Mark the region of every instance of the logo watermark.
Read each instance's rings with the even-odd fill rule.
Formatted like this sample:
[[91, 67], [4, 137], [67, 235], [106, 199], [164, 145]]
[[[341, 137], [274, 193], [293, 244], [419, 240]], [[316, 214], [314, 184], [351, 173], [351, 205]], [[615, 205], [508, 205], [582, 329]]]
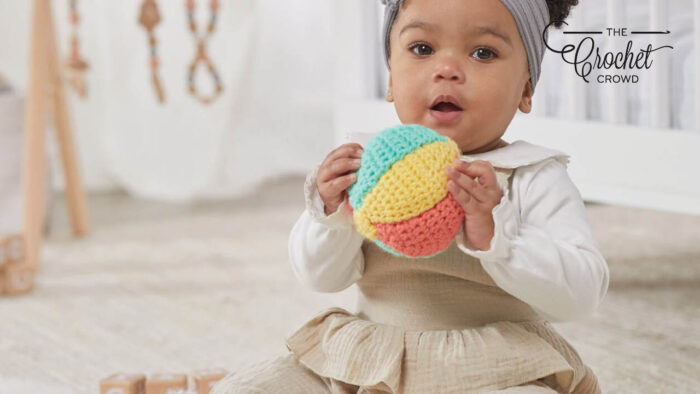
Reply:
[[[560, 55], [565, 62], [574, 66], [575, 71], [586, 83], [590, 83], [589, 78], [594, 69], [601, 70], [618, 70], [650, 69], [653, 63], [651, 56], [653, 52], [666, 48], [673, 49], [671, 45], [664, 45], [654, 49], [650, 43], [646, 48], [639, 48], [637, 54], [633, 49], [633, 41], [629, 38], [625, 50], [617, 52], [611, 51], [601, 53], [601, 49], [596, 44], [593, 35], [606, 35], [610, 37], [629, 37], [629, 34], [638, 35], [670, 34], [670, 31], [628, 31], [627, 27], [617, 28], [609, 27], [599, 31], [563, 31], [563, 34], [586, 35], [577, 45], [567, 44], [560, 49], [552, 48], [547, 41], [546, 32], [556, 22], [552, 21], [545, 29], [541, 35], [547, 49]], [[638, 83], [639, 75], [632, 73], [601, 73], [594, 79], [599, 83]], [[569, 25], [564, 20], [560, 22]]]

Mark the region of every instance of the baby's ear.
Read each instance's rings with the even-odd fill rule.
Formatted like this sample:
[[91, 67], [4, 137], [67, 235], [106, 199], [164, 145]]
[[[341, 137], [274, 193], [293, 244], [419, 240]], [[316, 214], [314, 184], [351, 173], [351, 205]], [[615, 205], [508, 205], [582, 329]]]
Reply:
[[521, 112], [526, 113], [530, 113], [532, 109], [532, 101], [533, 91], [530, 79], [528, 80], [523, 90], [522, 96], [519, 104], [519, 108]]

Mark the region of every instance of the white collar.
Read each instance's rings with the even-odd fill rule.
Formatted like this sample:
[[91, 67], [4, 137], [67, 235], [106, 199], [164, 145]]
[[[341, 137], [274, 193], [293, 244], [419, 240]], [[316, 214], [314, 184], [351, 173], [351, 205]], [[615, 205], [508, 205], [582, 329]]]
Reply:
[[485, 152], [468, 155], [461, 155], [461, 159], [468, 162], [476, 160], [482, 160], [490, 162], [494, 167], [505, 168], [516, 168], [537, 163], [545, 160], [549, 158], [554, 158], [563, 164], [566, 169], [570, 155], [563, 152], [542, 146], [533, 144], [523, 140], [516, 140], [508, 145], [500, 148]]

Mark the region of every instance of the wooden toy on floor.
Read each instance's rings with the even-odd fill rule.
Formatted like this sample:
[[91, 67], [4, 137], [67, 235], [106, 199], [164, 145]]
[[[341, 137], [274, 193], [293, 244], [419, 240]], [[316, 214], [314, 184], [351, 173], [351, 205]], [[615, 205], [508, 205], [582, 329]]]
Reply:
[[24, 240], [22, 235], [13, 235], [11, 236], [0, 237], [0, 267], [11, 264], [17, 264], [24, 261], [25, 249]]
[[2, 279], [2, 293], [5, 295], [15, 295], [24, 294], [30, 292], [34, 289], [34, 280], [36, 272], [36, 269], [27, 265], [9, 265], [3, 270]]
[[212, 369], [195, 371], [192, 375], [193, 381], [193, 391], [197, 394], [209, 394], [213, 387], [215, 383], [222, 379], [226, 376], [228, 372], [223, 369], [218, 368], [216, 369]]
[[146, 382], [146, 394], [187, 394], [187, 376], [184, 374], [154, 374], [149, 376]]
[[9, 295], [14, 295], [26, 293], [33, 290], [35, 272], [35, 268], [27, 264], [25, 260], [26, 252], [26, 247], [24, 239], [22, 235], [11, 235], [13, 236], [0, 237], [0, 294]]
[[100, 394], [145, 394], [145, 384], [146, 376], [143, 374], [132, 374], [118, 373], [102, 380], [100, 383]]
[[110, 376], [100, 381], [100, 394], [209, 394], [213, 388], [214, 384], [226, 376], [228, 372], [220, 368], [214, 368], [210, 369], [198, 370], [189, 375], [177, 373], [163, 373], [149, 374], [148, 379], [144, 373], [135, 374], [119, 373]]

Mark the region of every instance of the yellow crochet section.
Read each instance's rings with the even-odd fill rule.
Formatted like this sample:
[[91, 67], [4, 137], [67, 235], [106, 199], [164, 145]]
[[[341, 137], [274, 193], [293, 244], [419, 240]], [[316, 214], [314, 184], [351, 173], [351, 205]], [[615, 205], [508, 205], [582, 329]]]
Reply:
[[447, 196], [447, 177], [444, 172], [445, 167], [452, 164], [453, 159], [460, 156], [460, 149], [452, 139], [445, 141], [434, 142], [420, 147], [392, 165], [379, 179], [377, 183], [363, 198], [362, 206], [353, 212], [354, 220], [357, 230], [371, 241], [376, 239], [376, 227], [371, 223], [393, 223], [412, 218], [432, 208]]

